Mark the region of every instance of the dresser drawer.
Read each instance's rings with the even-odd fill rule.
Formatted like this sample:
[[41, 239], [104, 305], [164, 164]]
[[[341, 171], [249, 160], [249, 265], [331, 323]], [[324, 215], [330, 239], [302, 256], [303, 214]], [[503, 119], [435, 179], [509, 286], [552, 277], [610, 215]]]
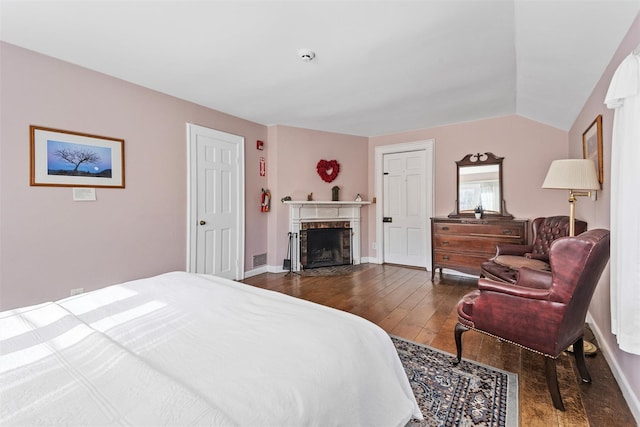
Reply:
[[438, 234], [456, 234], [468, 236], [472, 236], [494, 238], [502, 238], [518, 240], [522, 238], [525, 231], [521, 224], [499, 224], [477, 223], [434, 223], [434, 232]]
[[481, 254], [459, 253], [436, 250], [434, 252], [434, 262], [440, 267], [449, 268], [473, 274], [479, 274], [481, 271], [481, 264], [488, 259], [487, 256]]
[[496, 249], [496, 243], [495, 239], [488, 239], [480, 237], [476, 238], [458, 235], [452, 235], [443, 234], [439, 235], [435, 235], [433, 239], [434, 249], [438, 250], [439, 249], [451, 251], [480, 252], [491, 256], [495, 255]]

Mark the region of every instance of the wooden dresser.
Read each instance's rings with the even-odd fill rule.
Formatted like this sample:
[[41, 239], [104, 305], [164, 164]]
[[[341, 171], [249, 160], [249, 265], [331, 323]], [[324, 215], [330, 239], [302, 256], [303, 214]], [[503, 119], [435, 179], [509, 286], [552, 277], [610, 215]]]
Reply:
[[469, 274], [480, 275], [482, 263], [495, 255], [496, 251], [496, 243], [526, 244], [528, 240], [528, 220], [504, 219], [443, 218], [431, 218], [432, 252], [432, 281], [435, 276], [436, 269], [439, 268], [442, 275], [442, 268], [452, 269]]

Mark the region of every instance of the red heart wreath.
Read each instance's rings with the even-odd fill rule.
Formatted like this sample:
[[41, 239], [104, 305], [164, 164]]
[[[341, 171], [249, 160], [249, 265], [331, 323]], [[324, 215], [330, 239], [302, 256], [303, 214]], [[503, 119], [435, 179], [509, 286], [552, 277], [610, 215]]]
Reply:
[[320, 160], [317, 164], [317, 172], [322, 179], [324, 181], [328, 183], [332, 182], [338, 175], [340, 168], [338, 162], [335, 160], [326, 161], [328, 160]]

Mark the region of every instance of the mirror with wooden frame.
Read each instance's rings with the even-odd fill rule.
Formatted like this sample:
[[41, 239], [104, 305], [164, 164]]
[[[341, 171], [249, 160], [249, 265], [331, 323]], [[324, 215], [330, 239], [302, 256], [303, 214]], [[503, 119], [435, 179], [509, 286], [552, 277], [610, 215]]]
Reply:
[[454, 211], [447, 216], [451, 217], [475, 217], [477, 211], [481, 210], [481, 218], [514, 218], [507, 212], [503, 196], [502, 164], [504, 157], [496, 157], [493, 153], [487, 152], [486, 153], [468, 154], [461, 160], [456, 162], [456, 176], [457, 180], [456, 189], [456, 203]]

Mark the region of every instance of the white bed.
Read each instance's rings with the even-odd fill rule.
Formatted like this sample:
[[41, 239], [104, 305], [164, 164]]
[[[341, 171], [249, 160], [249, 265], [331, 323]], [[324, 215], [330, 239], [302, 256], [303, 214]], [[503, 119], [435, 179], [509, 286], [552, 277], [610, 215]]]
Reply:
[[220, 278], [173, 272], [151, 278], [128, 282], [58, 301], [0, 313], [0, 425], [111, 425], [308, 426], [404, 426], [412, 417], [423, 419], [398, 356], [388, 335], [376, 325], [356, 316], [295, 298]]

